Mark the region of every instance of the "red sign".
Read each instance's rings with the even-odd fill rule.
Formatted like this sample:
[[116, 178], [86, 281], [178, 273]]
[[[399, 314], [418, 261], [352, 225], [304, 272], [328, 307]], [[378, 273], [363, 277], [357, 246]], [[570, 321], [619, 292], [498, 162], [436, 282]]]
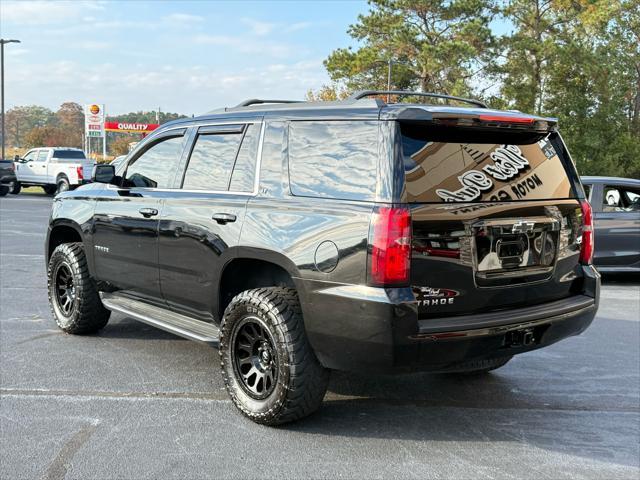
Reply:
[[106, 131], [116, 132], [137, 133], [149, 133], [158, 128], [160, 124], [131, 123], [133, 122], [105, 122], [104, 126]]

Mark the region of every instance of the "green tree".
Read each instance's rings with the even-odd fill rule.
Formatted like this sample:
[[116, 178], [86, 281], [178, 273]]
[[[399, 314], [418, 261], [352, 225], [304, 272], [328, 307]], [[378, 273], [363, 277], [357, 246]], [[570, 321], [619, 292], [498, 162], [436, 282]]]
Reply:
[[6, 142], [7, 146], [20, 148], [24, 146], [24, 139], [28, 132], [34, 128], [44, 126], [52, 123], [54, 119], [54, 114], [50, 109], [35, 105], [21, 106], [15, 107], [7, 111], [5, 119]]
[[361, 46], [356, 49], [340, 48], [331, 53], [324, 63], [332, 80], [341, 83], [349, 90], [370, 88], [387, 89], [387, 61], [393, 60], [392, 89], [417, 89], [455, 95], [469, 95], [475, 90], [479, 90], [483, 73], [491, 61], [494, 38], [489, 25], [493, 15], [493, 0], [369, 0], [371, 11], [358, 17], [358, 22], [350, 26], [348, 32]]
[[[156, 123], [157, 111], [139, 111], [137, 112], [132, 112], [115, 116], [110, 116], [108, 121], [120, 122], [145, 123], [149, 123], [153, 124]], [[186, 118], [186, 116], [181, 114], [168, 112], [160, 112], [159, 117], [159, 123], [162, 124], [174, 120], [182, 118]]]
[[317, 102], [322, 101], [333, 101], [342, 100], [348, 97], [349, 93], [346, 89], [340, 87], [339, 85], [334, 84], [332, 85], [324, 85], [316, 91], [310, 89], [307, 91], [306, 98], [307, 101]]
[[495, 69], [503, 78], [501, 93], [509, 108], [558, 117], [564, 137], [581, 173], [639, 177], [640, 173], [640, 145], [638, 131], [634, 124], [640, 93], [640, 44], [638, 40], [638, 17], [640, 10], [640, 0], [613, 1], [591, 0], [535, 0], [531, 1], [511, 0], [503, 12], [514, 23], [515, 31], [503, 39], [506, 61]]
[[65, 146], [75, 147], [75, 145], [68, 145], [67, 143], [68, 133], [62, 128], [51, 125], [46, 125], [33, 128], [24, 136], [24, 146], [28, 148], [42, 147]]
[[84, 128], [84, 112], [82, 106], [74, 102], [64, 102], [55, 114], [55, 120], [56, 126], [65, 132], [64, 140], [64, 146], [80, 148], [83, 144]]
[[129, 143], [140, 141], [139, 135], [118, 134], [118, 136], [108, 143], [109, 147], [110, 154], [114, 156], [125, 155], [129, 152]]

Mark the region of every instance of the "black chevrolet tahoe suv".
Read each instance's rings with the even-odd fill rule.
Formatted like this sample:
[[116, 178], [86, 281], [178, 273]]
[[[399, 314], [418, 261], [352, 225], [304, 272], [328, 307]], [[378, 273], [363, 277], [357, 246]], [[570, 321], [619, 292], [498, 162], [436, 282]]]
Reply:
[[[241, 412], [256, 422], [273, 425], [300, 419], [317, 409], [323, 400], [331, 369], [359, 372], [486, 372], [506, 364], [514, 355], [543, 347], [584, 331], [597, 313], [600, 277], [592, 265], [593, 237], [591, 209], [554, 119], [489, 109], [479, 101], [447, 97], [449, 104], [423, 102], [443, 95], [404, 92], [414, 103], [382, 101], [385, 92], [366, 91], [344, 101], [318, 103], [252, 100], [206, 115], [165, 124], [137, 146], [117, 169], [110, 165], [95, 166], [92, 183], [54, 197], [46, 244], [50, 302], [57, 325], [67, 333], [86, 334], [105, 327], [111, 310], [191, 339], [219, 344], [222, 376], [230, 397]], [[471, 108], [450, 105], [464, 100]]]

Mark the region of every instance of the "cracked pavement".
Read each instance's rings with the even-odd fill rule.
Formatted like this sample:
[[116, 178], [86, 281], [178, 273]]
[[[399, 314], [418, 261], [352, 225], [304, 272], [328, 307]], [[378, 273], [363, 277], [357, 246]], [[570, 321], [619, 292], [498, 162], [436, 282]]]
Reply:
[[518, 357], [501, 369], [482, 378], [448, 375], [368, 376], [334, 373], [322, 410], [307, 420], [277, 428], [255, 425], [237, 413], [227, 397], [218, 371], [219, 361], [216, 349], [180, 338], [116, 314], [105, 329], [95, 336], [68, 336], [56, 329], [47, 302], [43, 246], [51, 197], [25, 194], [0, 198], [0, 478], [292, 478], [554, 478], [638, 478], [640, 474], [640, 278], [612, 277], [604, 279], [600, 311], [592, 326], [582, 335]]

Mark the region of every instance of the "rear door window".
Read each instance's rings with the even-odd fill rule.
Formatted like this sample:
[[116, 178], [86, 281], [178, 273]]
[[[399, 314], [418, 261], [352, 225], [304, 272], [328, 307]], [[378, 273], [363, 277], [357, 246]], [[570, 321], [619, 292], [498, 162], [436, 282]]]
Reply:
[[227, 191], [229, 186], [230, 178], [242, 138], [243, 126], [222, 127], [222, 131], [214, 131], [200, 130], [196, 139], [188, 163], [183, 182], [183, 189], [192, 190]]
[[261, 128], [260, 124], [249, 124], [243, 138], [242, 143], [235, 162], [230, 182], [229, 190], [237, 192], [253, 192], [256, 170], [256, 165], [259, 140]]
[[289, 170], [291, 191], [295, 196], [322, 197], [351, 200], [374, 200], [376, 191], [378, 139], [378, 124], [374, 121], [295, 121], [290, 123], [289, 132]]
[[530, 142], [522, 143], [523, 136], [517, 137], [520, 142], [510, 141], [508, 136], [492, 138], [484, 144], [482, 135], [474, 134], [473, 143], [465, 141], [465, 134], [454, 135], [447, 133], [446, 141], [429, 134], [429, 128], [401, 125], [402, 152], [405, 174], [405, 189], [404, 196], [408, 202], [426, 203], [439, 202], [475, 202], [522, 201], [548, 199], [566, 199], [574, 196], [571, 184], [564, 166], [561, 152], [557, 152], [548, 136], [541, 138], [532, 137]]

